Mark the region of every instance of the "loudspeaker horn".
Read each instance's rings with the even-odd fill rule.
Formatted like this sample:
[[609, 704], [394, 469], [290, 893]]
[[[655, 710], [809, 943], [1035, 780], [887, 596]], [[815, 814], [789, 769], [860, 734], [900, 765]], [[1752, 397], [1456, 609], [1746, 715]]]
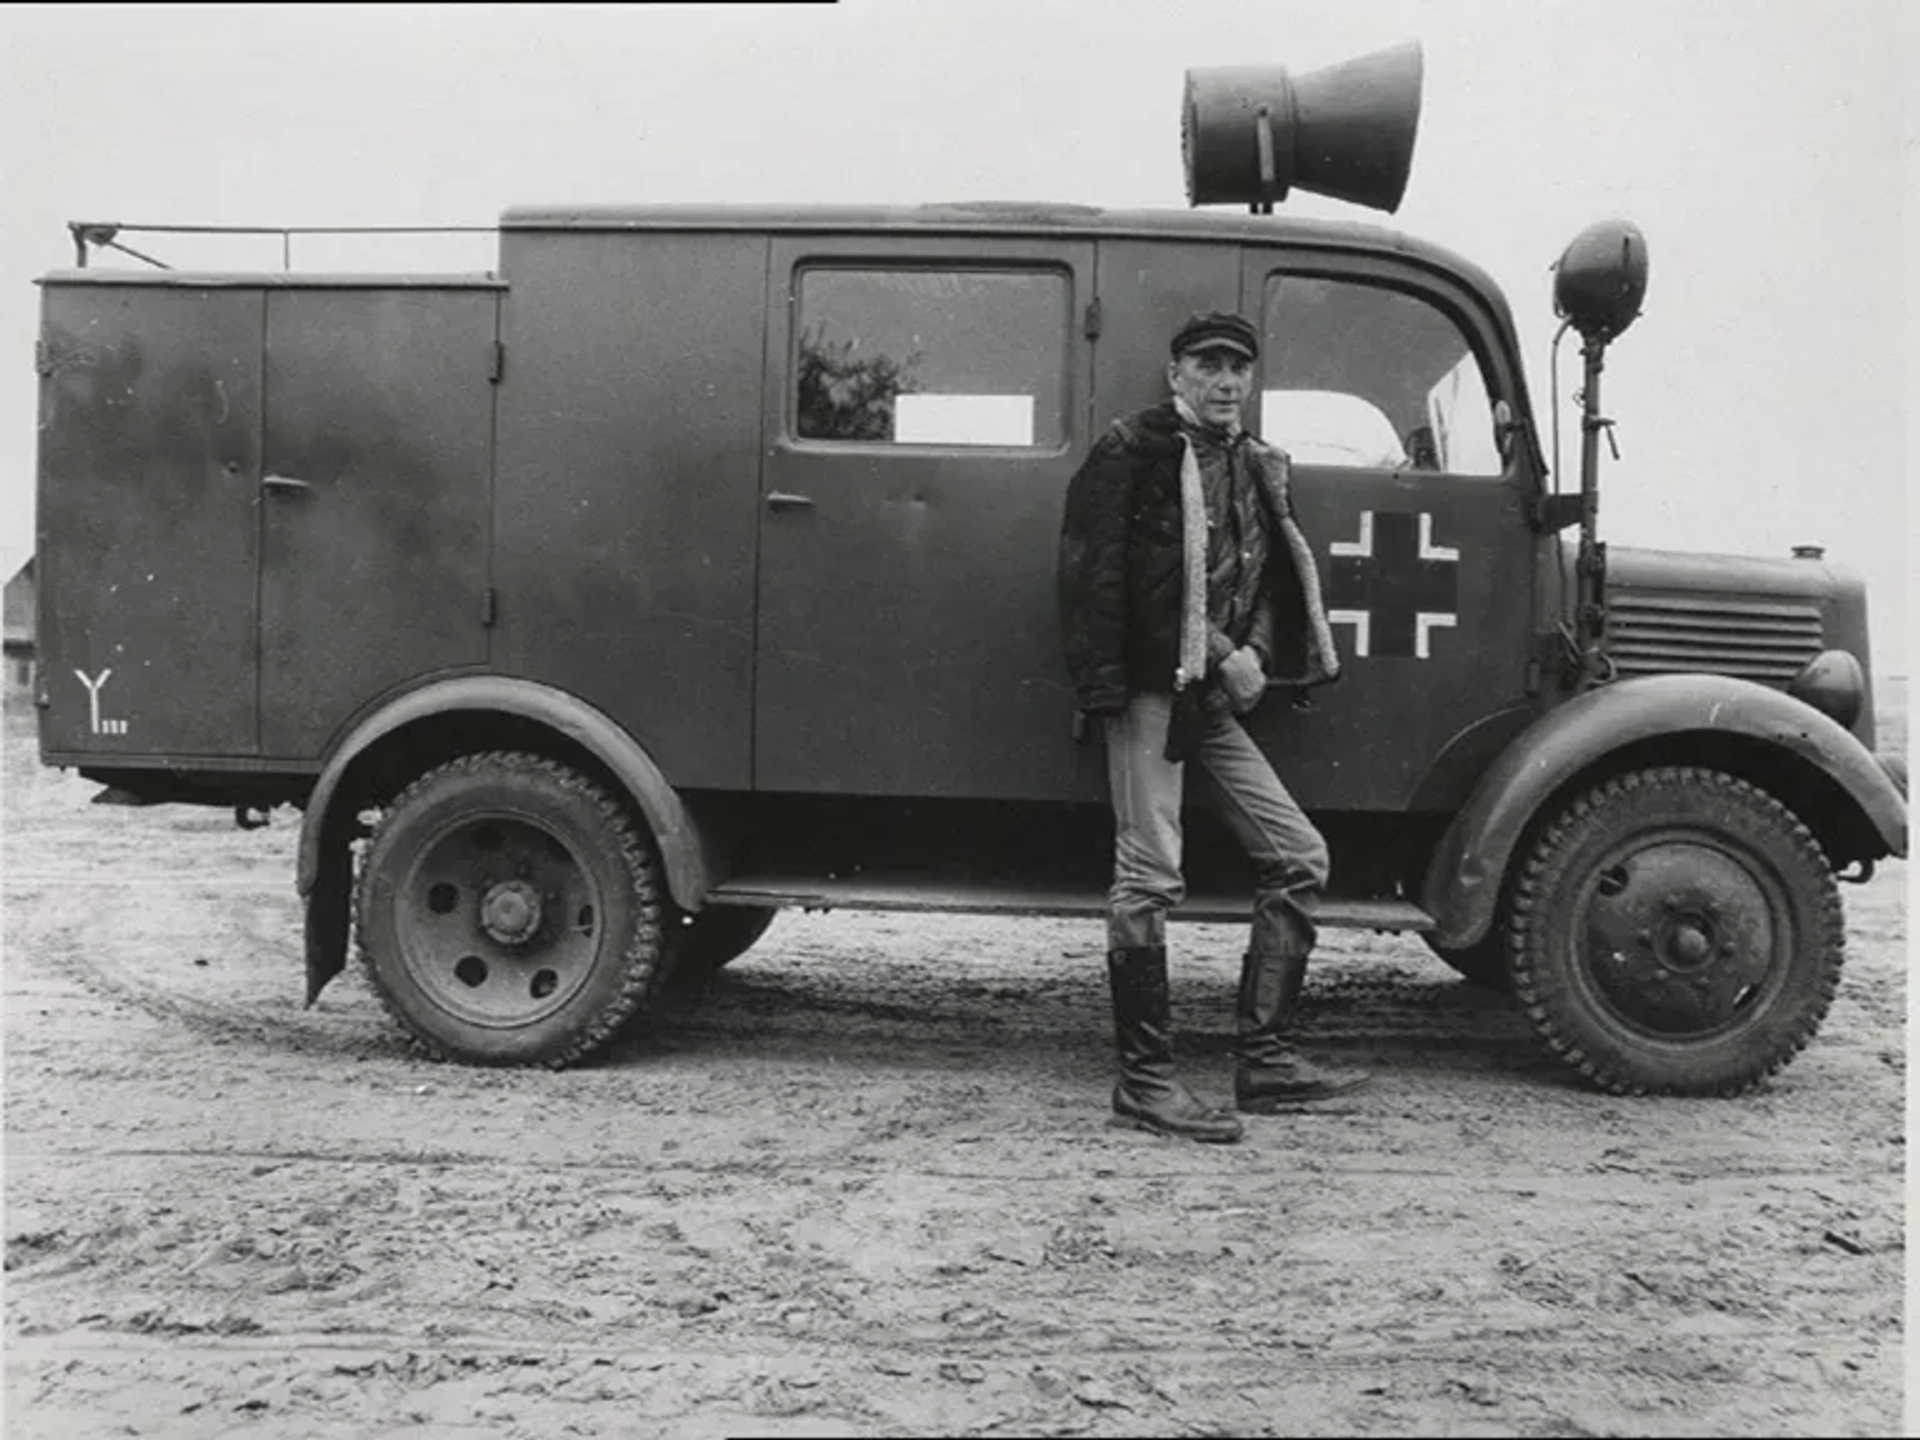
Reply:
[[1181, 133], [1189, 204], [1244, 203], [1264, 212], [1295, 188], [1391, 213], [1398, 208], [1408, 181], [1421, 104], [1424, 59], [1418, 42], [1412, 41], [1295, 78], [1279, 66], [1238, 66], [1187, 70]]

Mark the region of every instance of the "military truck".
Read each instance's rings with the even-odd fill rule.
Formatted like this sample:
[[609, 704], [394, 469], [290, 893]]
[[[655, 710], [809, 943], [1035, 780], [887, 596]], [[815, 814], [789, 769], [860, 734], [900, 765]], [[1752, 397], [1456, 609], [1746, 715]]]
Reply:
[[[1391, 212], [1401, 200], [1417, 126], [1421, 55], [1406, 46], [1298, 78], [1277, 67], [1187, 71], [1182, 121], [1189, 208], [1148, 213], [1029, 203], [864, 207], [517, 206], [498, 219], [498, 268], [485, 274], [218, 273], [89, 265], [134, 228], [76, 221], [77, 265], [39, 280], [40, 754], [126, 803], [230, 806], [243, 826], [297, 806], [309, 1005], [356, 950], [397, 1025], [431, 1055], [474, 1064], [568, 1066], [652, 1014], [673, 977], [708, 974], [748, 948], [783, 906], [1099, 916], [1112, 854], [1103, 757], [1067, 686], [1056, 607], [1055, 556], [1067, 480], [1110, 418], [1162, 398], [1168, 336], [1192, 311], [1241, 310], [1265, 335], [1250, 423], [1293, 455], [1297, 517], [1317, 552], [1345, 674], [1310, 694], [1275, 689], [1246, 722], [1329, 839], [1334, 864], [1322, 924], [1414, 933], [1471, 981], [1510, 989], [1550, 1051], [1609, 1092], [1735, 1093], [1765, 1080], [1814, 1038], [1841, 979], [1845, 930], [1837, 885], [1906, 850], [1905, 769], [1876, 754], [1866, 599], [1860, 579], [1820, 555], [1747, 558], [1607, 547], [1597, 536], [1603, 359], [1645, 301], [1647, 245], [1625, 221], [1590, 228], [1560, 257], [1554, 297], [1584, 356], [1579, 485], [1559, 486], [1507, 302], [1491, 277], [1458, 254], [1369, 223], [1276, 216], [1292, 187]], [[1245, 916], [1249, 875], [1223, 830], [1202, 813], [1189, 825], [1189, 919]]]

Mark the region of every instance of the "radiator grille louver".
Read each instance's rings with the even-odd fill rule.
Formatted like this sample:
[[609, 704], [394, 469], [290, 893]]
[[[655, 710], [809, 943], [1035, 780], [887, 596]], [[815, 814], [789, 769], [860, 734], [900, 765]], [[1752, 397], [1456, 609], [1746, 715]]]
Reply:
[[1620, 676], [1674, 673], [1715, 673], [1784, 686], [1823, 648], [1822, 619], [1818, 606], [1806, 602], [1616, 594], [1608, 599], [1607, 650]]

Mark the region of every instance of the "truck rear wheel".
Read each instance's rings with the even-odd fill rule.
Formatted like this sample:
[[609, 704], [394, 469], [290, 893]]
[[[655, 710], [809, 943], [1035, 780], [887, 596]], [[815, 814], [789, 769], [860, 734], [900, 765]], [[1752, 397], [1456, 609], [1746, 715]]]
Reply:
[[1747, 782], [1708, 769], [1660, 768], [1617, 776], [1584, 795], [1555, 820], [1532, 849], [1515, 888], [1511, 920], [1513, 989], [1546, 1045], [1593, 1083], [1609, 1092], [1728, 1096], [1749, 1089], [1790, 1061], [1816, 1034], [1837, 989], [1844, 956], [1844, 925], [1836, 881], [1813, 834], [1785, 806]]
[[696, 990], [730, 962], [746, 952], [768, 929], [777, 913], [777, 906], [710, 905], [681, 925], [669, 927], [667, 944], [668, 960], [668, 984], [676, 989]]
[[437, 1058], [477, 1064], [567, 1066], [600, 1049], [655, 991], [662, 968], [662, 901], [657, 859], [625, 809], [595, 783], [557, 762], [526, 754], [492, 753], [464, 756], [427, 774], [406, 789], [386, 811], [369, 844], [357, 897], [357, 933], [370, 982], [386, 1008], [419, 1047]]

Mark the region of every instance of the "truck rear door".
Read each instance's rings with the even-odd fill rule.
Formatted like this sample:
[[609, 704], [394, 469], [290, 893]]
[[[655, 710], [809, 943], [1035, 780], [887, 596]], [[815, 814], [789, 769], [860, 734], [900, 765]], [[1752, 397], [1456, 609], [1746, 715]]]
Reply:
[[38, 469], [37, 562], [42, 753], [51, 764], [82, 755], [95, 759], [244, 758], [256, 754], [258, 524], [255, 496], [260, 425], [263, 300], [258, 290], [85, 274], [48, 278], [43, 289]]

